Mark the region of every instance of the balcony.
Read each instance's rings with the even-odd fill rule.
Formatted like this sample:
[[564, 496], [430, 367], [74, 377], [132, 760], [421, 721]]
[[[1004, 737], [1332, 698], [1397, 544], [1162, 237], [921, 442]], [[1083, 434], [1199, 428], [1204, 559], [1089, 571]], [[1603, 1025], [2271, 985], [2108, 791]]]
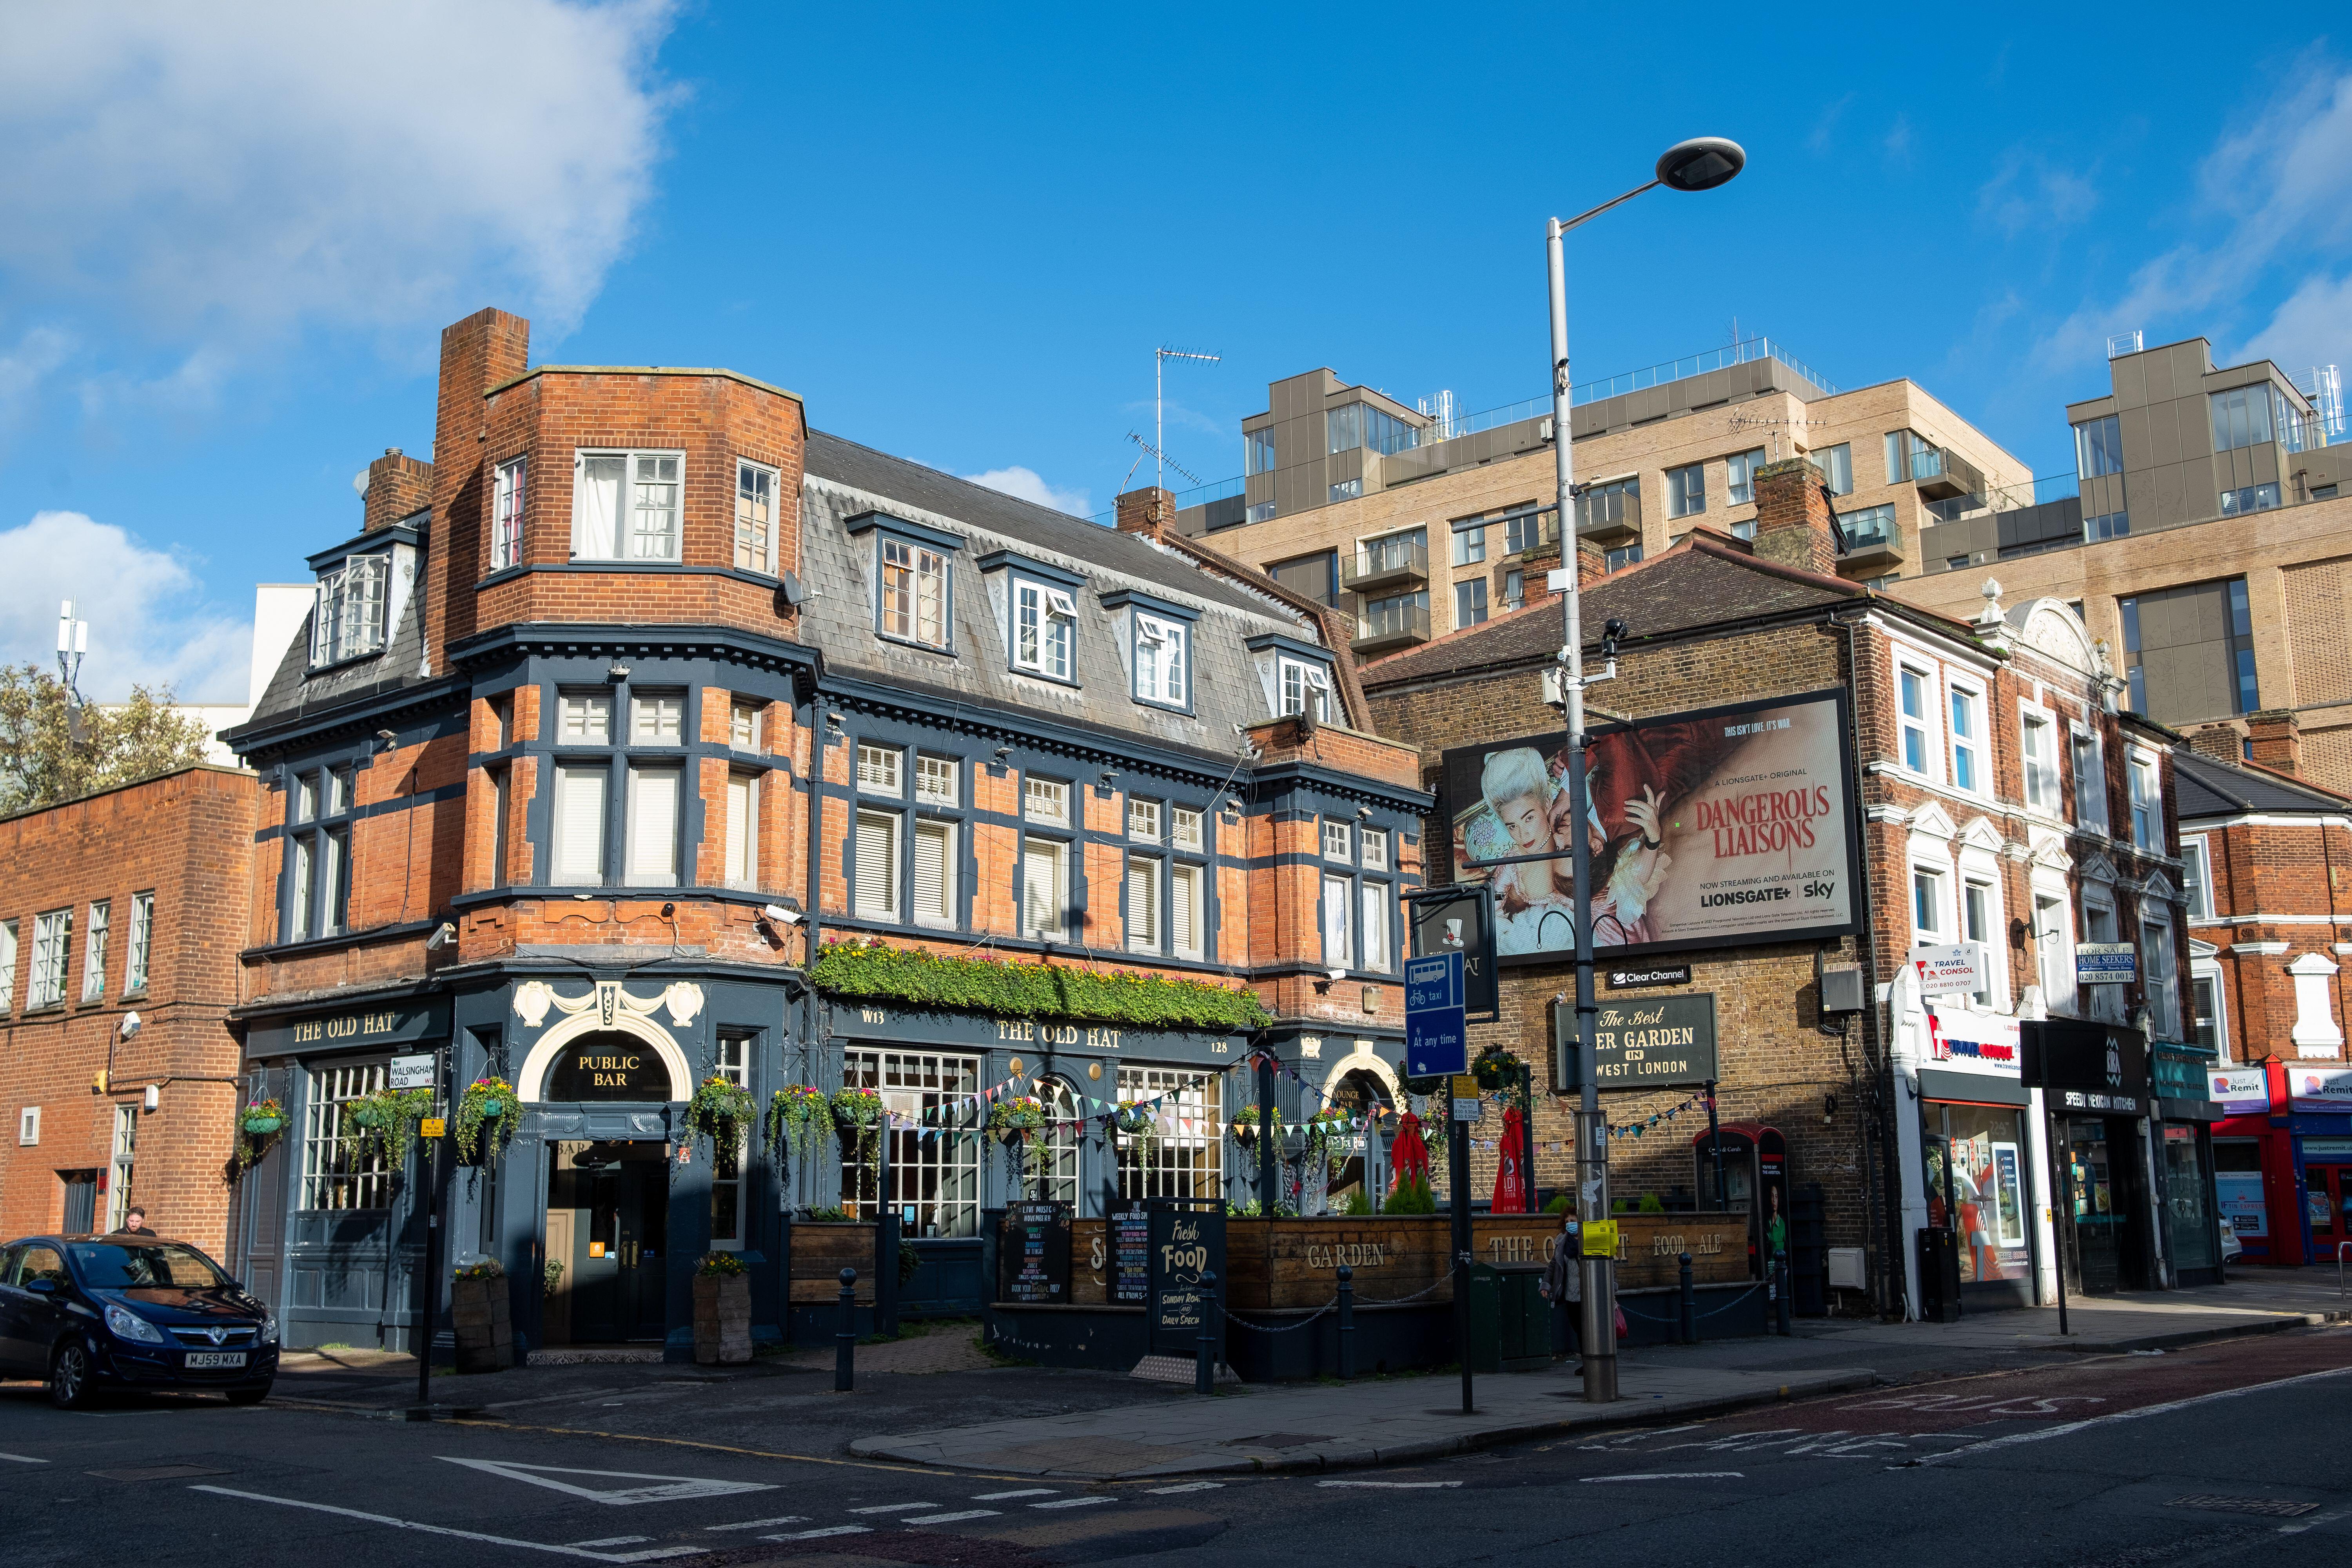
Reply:
[[1428, 558], [1425, 545], [1403, 541], [1385, 541], [1361, 548], [1343, 567], [1342, 586], [1346, 591], [1372, 596], [1418, 589], [1428, 583]]
[[1909, 478], [1916, 484], [1919, 496], [1932, 500], [1981, 495], [1984, 490], [1983, 475], [1969, 462], [1949, 450], [1922, 445], [1911, 450], [1908, 463]]
[[1902, 564], [1909, 557], [1890, 506], [1869, 508], [1859, 513], [1843, 515], [1838, 521], [1844, 542], [1837, 562], [1841, 572], [1867, 576], [1880, 575]]
[[1406, 608], [1382, 608], [1372, 613], [1361, 623], [1350, 647], [1359, 657], [1370, 658], [1429, 641], [1431, 635], [1430, 611], [1425, 607], [1417, 606]]
[[1578, 497], [1575, 503], [1578, 537], [1609, 547], [1641, 539], [1643, 529], [1642, 503], [1639, 495], [1613, 487]]

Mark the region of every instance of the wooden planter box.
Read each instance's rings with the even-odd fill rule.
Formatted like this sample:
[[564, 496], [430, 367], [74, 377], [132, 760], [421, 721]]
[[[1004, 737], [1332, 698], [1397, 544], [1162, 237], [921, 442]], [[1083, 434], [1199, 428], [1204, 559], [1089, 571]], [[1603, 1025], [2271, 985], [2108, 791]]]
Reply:
[[791, 1229], [791, 1261], [790, 1302], [796, 1305], [833, 1304], [839, 1300], [839, 1271], [845, 1267], [858, 1271], [855, 1286], [856, 1303], [870, 1306], [875, 1302], [877, 1226], [873, 1222], [819, 1222], [794, 1220]]
[[462, 1373], [493, 1372], [508, 1369], [515, 1364], [509, 1300], [509, 1281], [503, 1278], [459, 1279], [453, 1280], [453, 1321], [457, 1368]]
[[751, 1361], [751, 1285], [749, 1274], [727, 1275], [697, 1274], [693, 1279], [695, 1361], [700, 1364], [743, 1364]]
[[[1336, 1291], [1338, 1266], [1349, 1266], [1359, 1307], [1451, 1302], [1450, 1219], [1443, 1215], [1295, 1219], [1237, 1218], [1227, 1221], [1226, 1275], [1228, 1309], [1249, 1310], [1311, 1310], [1330, 1302]], [[1622, 1291], [1677, 1285], [1680, 1252], [1692, 1252], [1696, 1284], [1746, 1281], [1748, 1215], [1743, 1212], [1619, 1215], [1618, 1287]], [[1546, 1264], [1562, 1223], [1556, 1215], [1473, 1216], [1473, 1258], [1486, 1264]], [[1082, 1243], [1074, 1234], [1074, 1260]]]

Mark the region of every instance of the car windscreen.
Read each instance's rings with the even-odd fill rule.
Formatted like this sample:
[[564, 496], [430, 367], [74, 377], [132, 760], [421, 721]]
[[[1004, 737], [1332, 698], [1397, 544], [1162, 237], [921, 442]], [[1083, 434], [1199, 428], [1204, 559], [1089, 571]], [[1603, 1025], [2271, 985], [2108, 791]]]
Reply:
[[129, 1245], [111, 1243], [87, 1243], [69, 1245], [74, 1266], [87, 1286], [94, 1289], [210, 1288], [229, 1283], [213, 1264], [192, 1247], [168, 1243]]

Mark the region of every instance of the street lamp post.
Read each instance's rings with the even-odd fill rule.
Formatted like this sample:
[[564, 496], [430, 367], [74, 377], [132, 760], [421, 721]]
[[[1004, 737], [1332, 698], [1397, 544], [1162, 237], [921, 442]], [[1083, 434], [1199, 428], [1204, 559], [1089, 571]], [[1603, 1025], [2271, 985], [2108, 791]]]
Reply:
[[[1574, 492], [1563, 233], [1661, 185], [1687, 193], [1712, 189], [1733, 179], [1744, 167], [1745, 151], [1727, 139], [1702, 138], [1679, 142], [1659, 157], [1654, 180], [1568, 220], [1547, 219], [1557, 516], [1562, 548], [1561, 569], [1554, 578], [1563, 595], [1562, 694], [1569, 748], [1569, 785], [1575, 942], [1576, 1036], [1580, 1089], [1576, 1133], [1578, 1167], [1577, 1212], [1584, 1226], [1608, 1217], [1606, 1123], [1599, 1106], [1595, 1058], [1596, 1004], [1591, 918], [1591, 847], [1589, 842], [1582, 634], [1572, 506]], [[1609, 1259], [1586, 1256], [1581, 1261], [1583, 1378], [1587, 1402], [1608, 1403], [1618, 1397], [1614, 1296]]]

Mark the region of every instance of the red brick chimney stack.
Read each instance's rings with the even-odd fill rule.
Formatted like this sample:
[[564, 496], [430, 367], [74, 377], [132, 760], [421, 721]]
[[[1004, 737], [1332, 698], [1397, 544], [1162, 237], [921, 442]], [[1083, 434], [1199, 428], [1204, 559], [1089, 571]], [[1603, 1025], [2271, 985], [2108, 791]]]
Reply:
[[529, 321], [497, 309], [484, 309], [443, 330], [432, 488], [433, 516], [427, 553], [425, 616], [426, 664], [436, 673], [446, 670], [451, 610], [463, 598], [469, 606], [474, 584], [482, 573], [488, 480], [483, 454], [487, 430], [485, 395], [488, 389], [520, 375], [528, 368]]
[[1768, 464], [1754, 471], [1757, 513], [1754, 553], [1761, 559], [1825, 575], [1835, 574], [1836, 554], [1832, 521], [1821, 470], [1807, 458], [1801, 457]]
[[1116, 527], [1121, 531], [1157, 538], [1164, 531], [1174, 532], [1176, 510], [1172, 493], [1158, 487], [1145, 487], [1139, 489], [1123, 493], [1117, 498]]
[[2248, 760], [2284, 773], [2300, 777], [2301, 768], [2299, 719], [2293, 710], [2279, 709], [2259, 711], [2248, 717]]
[[363, 500], [363, 531], [374, 531], [425, 509], [431, 502], [433, 464], [408, 458], [397, 447], [386, 449], [383, 457], [370, 463]]

